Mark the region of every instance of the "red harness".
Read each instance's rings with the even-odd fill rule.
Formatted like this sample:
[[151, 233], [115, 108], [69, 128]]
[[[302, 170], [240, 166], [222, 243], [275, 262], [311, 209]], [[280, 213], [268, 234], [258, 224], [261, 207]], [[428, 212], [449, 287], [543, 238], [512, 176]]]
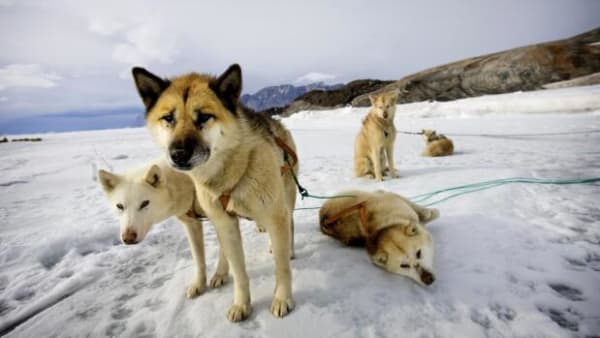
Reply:
[[367, 237], [368, 221], [367, 211], [366, 206], [366, 202], [364, 201], [357, 204], [351, 206], [340, 211], [332, 216], [326, 217], [324, 221], [324, 225], [328, 226], [336, 222], [340, 219], [358, 210], [359, 212], [360, 225], [359, 228], [363, 236]]
[[[275, 143], [284, 153], [285, 163], [280, 169], [282, 175], [288, 171], [293, 171], [293, 168], [298, 161], [297, 153], [278, 136], [274, 136]], [[219, 201], [225, 211], [227, 207], [231, 198], [232, 189], [223, 192], [219, 197]], [[288, 161], [288, 155], [291, 160], [292, 161]]]

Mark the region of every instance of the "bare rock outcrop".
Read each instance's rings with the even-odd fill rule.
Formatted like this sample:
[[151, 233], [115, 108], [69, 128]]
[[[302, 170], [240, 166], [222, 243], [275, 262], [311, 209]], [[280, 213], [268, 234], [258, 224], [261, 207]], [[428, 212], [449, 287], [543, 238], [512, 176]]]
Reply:
[[[397, 103], [406, 103], [430, 100], [445, 101], [491, 94], [497, 94], [518, 91], [541, 90], [545, 84], [569, 80], [600, 72], [600, 27], [593, 30], [567, 39], [527, 46], [496, 53], [471, 58], [428, 69], [406, 77], [375, 91], [379, 92], [397, 89], [400, 93]], [[368, 93], [355, 97], [351, 102], [353, 106], [369, 106]]]

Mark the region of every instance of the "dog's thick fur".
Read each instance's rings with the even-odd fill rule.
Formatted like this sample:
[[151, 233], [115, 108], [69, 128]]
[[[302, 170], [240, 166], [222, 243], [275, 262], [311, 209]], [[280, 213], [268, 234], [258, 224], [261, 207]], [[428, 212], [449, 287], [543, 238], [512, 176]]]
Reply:
[[[205, 261], [202, 217], [203, 213], [195, 198], [195, 192], [192, 180], [188, 176], [173, 169], [163, 160], [157, 160], [149, 165], [120, 174], [116, 174], [103, 170], [98, 170], [98, 177], [104, 191], [112, 207], [118, 216], [120, 223], [121, 240], [126, 244], [135, 244], [141, 242], [154, 224], [161, 222], [172, 216], [176, 217], [185, 227], [196, 269], [196, 277], [187, 290], [187, 296], [191, 298], [203, 293], [207, 288], [206, 275], [206, 265]], [[210, 287], [219, 287], [226, 282], [228, 275], [228, 264], [221, 249], [217, 269], [210, 282]]]
[[[320, 228], [323, 233], [337, 239], [346, 245], [365, 247], [372, 262], [376, 265], [390, 272], [406, 276], [423, 285], [430, 285], [435, 279], [433, 268], [434, 245], [432, 237], [424, 225], [440, 216], [438, 210], [421, 207], [401, 196], [390, 192], [378, 191], [372, 193], [360, 191], [347, 191], [336, 195], [345, 197], [333, 198], [324, 203], [319, 212]], [[355, 210], [335, 220], [333, 218], [341, 212], [360, 203], [364, 203], [367, 224], [362, 224], [359, 210]]]
[[[290, 260], [293, 226], [292, 214], [296, 197], [294, 182], [291, 174], [281, 168], [286, 165], [283, 151], [276, 145], [275, 136], [279, 137], [291, 148], [295, 150], [295, 145], [290, 134], [280, 122], [269, 117], [250, 112], [240, 105], [239, 101], [242, 85], [241, 67], [233, 64], [219, 77], [193, 73], [165, 80], [141, 68], [133, 68], [133, 74], [138, 91], [146, 107], [146, 125], [158, 145], [166, 151], [169, 162], [174, 168], [183, 171], [191, 177], [194, 183], [199, 204], [215, 227], [223, 250], [232, 270], [234, 281], [234, 302], [228, 313], [228, 320], [239, 321], [248, 317], [252, 310], [248, 280], [237, 216], [254, 219], [259, 227], [266, 229], [270, 237], [275, 265], [276, 286], [270, 311], [277, 317], [285, 316], [294, 306], [292, 295]], [[223, 208], [223, 196], [229, 196], [228, 200]], [[298, 171], [297, 163], [292, 170]]]
[[362, 123], [362, 127], [355, 140], [354, 153], [354, 175], [357, 177], [363, 177], [374, 178], [381, 182], [385, 173], [389, 172], [390, 176], [395, 178], [399, 177], [398, 172], [394, 165], [394, 144], [396, 137], [396, 129], [394, 124], [394, 120], [398, 95], [397, 91], [392, 91], [370, 96], [372, 107]]
[[426, 149], [422, 152], [422, 156], [434, 157], [441, 156], [445, 156], [452, 155], [454, 151], [454, 146], [452, 141], [444, 135], [440, 134], [438, 135], [435, 130], [425, 129], [421, 131], [426, 144]]

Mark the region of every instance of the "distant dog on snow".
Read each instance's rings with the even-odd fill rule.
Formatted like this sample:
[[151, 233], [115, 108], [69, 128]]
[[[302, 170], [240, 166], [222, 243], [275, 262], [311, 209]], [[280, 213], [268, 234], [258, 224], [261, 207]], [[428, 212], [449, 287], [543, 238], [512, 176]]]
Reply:
[[[195, 198], [195, 192], [193, 183], [190, 177], [174, 170], [165, 161], [159, 160], [150, 165], [119, 175], [103, 170], [98, 170], [98, 177], [105, 193], [120, 219], [121, 229], [121, 240], [126, 244], [135, 244], [141, 242], [152, 226], [172, 216], [176, 216], [184, 225], [196, 267], [196, 278], [187, 289], [187, 295], [190, 299], [206, 291], [206, 270], [202, 222], [199, 218], [204, 214]], [[210, 282], [211, 287], [219, 287], [226, 282], [228, 275], [228, 264], [221, 250], [216, 271]]]
[[381, 182], [385, 173], [389, 173], [391, 177], [395, 178], [399, 177], [398, 173], [394, 166], [394, 143], [396, 136], [396, 129], [394, 124], [394, 120], [398, 95], [397, 91], [393, 91], [369, 96], [373, 106], [362, 123], [362, 127], [355, 140], [354, 155], [354, 175], [357, 177], [363, 177], [374, 178]]
[[426, 144], [426, 149], [422, 152], [422, 156], [427, 156], [431, 157], [444, 156], [452, 155], [454, 148], [452, 140], [441, 134], [438, 135], [435, 130], [425, 129], [421, 131]]
[[343, 243], [350, 246], [366, 246], [369, 257], [374, 264], [390, 272], [406, 276], [423, 285], [431, 285], [435, 279], [433, 268], [434, 245], [432, 237], [424, 225], [439, 217], [439, 210], [421, 207], [396, 194], [383, 191], [377, 191], [372, 193], [357, 191], [348, 191], [337, 195], [350, 196], [330, 199], [321, 208], [319, 214], [321, 232], [339, 240]]

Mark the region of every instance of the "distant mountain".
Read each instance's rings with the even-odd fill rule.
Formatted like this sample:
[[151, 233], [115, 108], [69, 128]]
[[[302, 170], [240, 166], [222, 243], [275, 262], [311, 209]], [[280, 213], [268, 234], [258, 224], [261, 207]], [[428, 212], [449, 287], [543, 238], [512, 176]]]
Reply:
[[261, 111], [276, 107], [281, 107], [286, 106], [301, 95], [313, 90], [322, 90], [326, 91], [338, 89], [344, 85], [341, 84], [328, 85], [322, 82], [318, 82], [302, 86], [286, 85], [271, 86], [261, 89], [253, 94], [243, 94], [240, 101], [247, 107], [257, 111]]

